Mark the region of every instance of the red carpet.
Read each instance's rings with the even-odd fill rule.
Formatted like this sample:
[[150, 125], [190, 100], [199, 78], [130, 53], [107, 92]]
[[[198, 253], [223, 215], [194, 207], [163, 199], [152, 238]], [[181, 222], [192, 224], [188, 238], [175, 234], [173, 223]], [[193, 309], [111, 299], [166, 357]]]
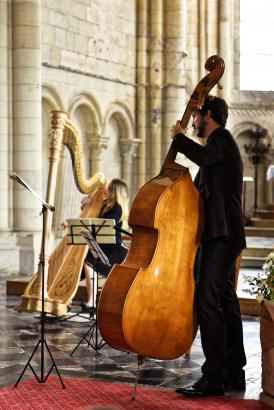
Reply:
[[23, 381], [21, 381], [17, 388], [13, 386], [4, 387], [0, 389], [0, 409], [26, 410], [48, 410], [52, 409], [57, 410], [68, 410], [97, 409], [104, 406], [106, 410], [118, 410], [124, 409], [137, 410], [164, 410], [168, 409], [173, 410], [181, 409], [188, 410], [210, 410], [214, 409], [223, 410], [265, 410], [270, 408], [257, 401], [235, 399], [228, 397], [217, 397], [193, 399], [187, 399], [171, 391], [162, 389], [139, 387], [137, 389], [137, 396], [135, 401], [131, 401], [131, 396], [133, 387], [125, 384], [118, 384], [72, 378], [63, 378], [66, 388], [62, 388], [60, 381], [57, 377], [51, 377], [43, 384], [39, 384], [35, 379]]

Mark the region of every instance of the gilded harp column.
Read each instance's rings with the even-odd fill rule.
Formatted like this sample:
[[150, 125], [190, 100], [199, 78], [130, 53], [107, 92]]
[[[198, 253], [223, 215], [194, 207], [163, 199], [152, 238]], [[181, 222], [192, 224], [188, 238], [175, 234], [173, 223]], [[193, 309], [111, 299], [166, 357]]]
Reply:
[[[62, 146], [64, 135], [64, 130], [68, 117], [67, 113], [59, 111], [53, 111], [51, 114], [51, 132], [50, 149], [49, 168], [46, 203], [54, 205], [58, 168], [61, 155]], [[39, 263], [37, 275], [37, 279], [30, 282], [23, 295], [22, 298], [20, 310], [26, 311], [41, 310], [41, 300], [42, 278], [41, 264], [42, 248], [42, 244], [39, 259]], [[45, 255], [44, 282], [45, 296], [47, 299], [47, 294], [48, 286], [47, 288], [48, 266], [48, 248], [52, 225], [53, 213], [48, 211], [45, 216]], [[47, 307], [45, 304], [45, 311]]]

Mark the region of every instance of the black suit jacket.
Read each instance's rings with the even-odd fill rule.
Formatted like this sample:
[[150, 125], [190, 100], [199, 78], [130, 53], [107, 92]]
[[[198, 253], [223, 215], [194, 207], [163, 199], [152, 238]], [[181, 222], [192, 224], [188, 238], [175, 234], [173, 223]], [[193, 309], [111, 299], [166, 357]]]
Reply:
[[204, 202], [205, 220], [205, 225], [202, 240], [205, 241], [222, 237], [230, 239], [245, 247], [245, 236], [243, 224], [242, 205], [243, 164], [238, 146], [229, 131], [221, 127], [219, 127], [211, 133], [205, 146], [201, 146], [182, 134], [177, 134], [174, 139], [172, 144], [175, 149], [185, 155], [200, 167], [199, 171], [194, 182], [200, 192]]

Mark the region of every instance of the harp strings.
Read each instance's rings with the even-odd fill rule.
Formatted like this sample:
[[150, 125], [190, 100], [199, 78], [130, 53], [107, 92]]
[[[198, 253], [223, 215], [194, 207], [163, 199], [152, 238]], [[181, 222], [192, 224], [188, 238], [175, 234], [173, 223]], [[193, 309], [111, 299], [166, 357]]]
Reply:
[[71, 160], [69, 150], [65, 146], [63, 152], [63, 153], [58, 172], [57, 186], [55, 195], [56, 211], [54, 216], [53, 227], [54, 237], [58, 239], [62, 238], [66, 234], [66, 230], [62, 228], [62, 224], [69, 218], [77, 217], [80, 213], [80, 205], [83, 194], [79, 192], [75, 183]]

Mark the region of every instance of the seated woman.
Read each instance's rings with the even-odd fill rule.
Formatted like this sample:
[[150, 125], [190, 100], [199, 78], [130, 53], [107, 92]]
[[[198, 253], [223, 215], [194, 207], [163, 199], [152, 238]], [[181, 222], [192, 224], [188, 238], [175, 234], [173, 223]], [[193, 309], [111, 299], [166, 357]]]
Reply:
[[[89, 251], [85, 260], [83, 269], [86, 282], [88, 301], [81, 303], [82, 310], [90, 312], [91, 314], [95, 312], [93, 297], [93, 282], [91, 278], [93, 274], [93, 270], [96, 266], [97, 273], [105, 277], [107, 277], [113, 265], [122, 263], [127, 254], [127, 250], [122, 241], [121, 233], [119, 230], [115, 230], [116, 240], [116, 244], [101, 244], [100, 247], [108, 258], [110, 263], [110, 267], [101, 262], [97, 263], [89, 249]], [[129, 200], [129, 192], [127, 184], [122, 180], [117, 178], [109, 182], [106, 187], [104, 194], [104, 202], [99, 217], [102, 218], [115, 219], [115, 227], [126, 229], [128, 228]], [[82, 201], [82, 209], [93, 200], [91, 197], [85, 196]]]

